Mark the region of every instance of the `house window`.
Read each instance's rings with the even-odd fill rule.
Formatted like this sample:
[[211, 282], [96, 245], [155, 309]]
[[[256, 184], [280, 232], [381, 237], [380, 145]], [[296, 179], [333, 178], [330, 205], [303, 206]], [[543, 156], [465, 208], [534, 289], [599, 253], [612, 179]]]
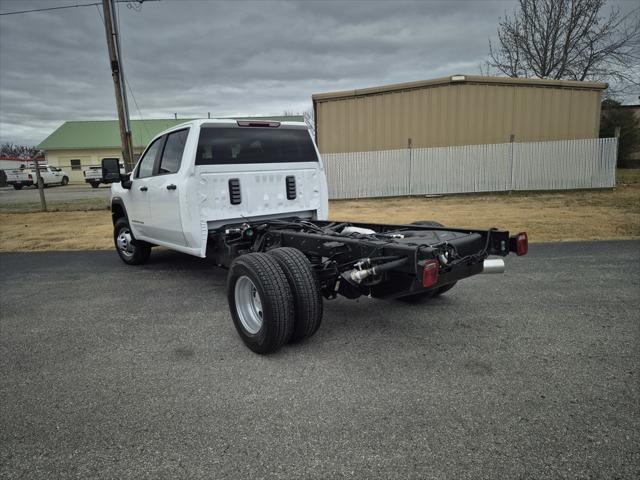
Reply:
[[71, 169], [74, 170], [81, 170], [81, 160], [79, 159], [71, 159], [70, 161]]

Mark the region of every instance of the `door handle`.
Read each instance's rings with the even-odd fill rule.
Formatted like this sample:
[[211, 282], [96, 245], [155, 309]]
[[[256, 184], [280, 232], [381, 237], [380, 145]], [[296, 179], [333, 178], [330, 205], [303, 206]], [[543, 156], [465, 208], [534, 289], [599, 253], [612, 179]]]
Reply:
[[149, 189], [145, 186], [142, 186], [138, 189], [141, 191], [145, 192]]
[[170, 184], [166, 186], [167, 190], [176, 190], [176, 188], [177, 188], [175, 184]]

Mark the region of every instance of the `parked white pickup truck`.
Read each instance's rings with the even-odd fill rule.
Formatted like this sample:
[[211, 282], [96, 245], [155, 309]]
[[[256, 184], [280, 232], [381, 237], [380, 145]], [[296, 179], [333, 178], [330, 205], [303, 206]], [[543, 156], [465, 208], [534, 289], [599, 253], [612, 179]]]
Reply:
[[[34, 168], [29, 167], [20, 169], [8, 170], [6, 172], [7, 178], [6, 183], [13, 186], [15, 190], [19, 190], [26, 186], [36, 185], [37, 180]], [[69, 184], [69, 175], [60, 168], [47, 165], [39, 165], [39, 171], [43, 188], [54, 184], [65, 185]]]
[[487, 259], [488, 255], [505, 256], [512, 252], [522, 255], [527, 254], [528, 242], [526, 232], [511, 236], [506, 231], [447, 228], [435, 222], [425, 221], [409, 225], [366, 224], [328, 221], [328, 195], [324, 166], [305, 123], [292, 122], [216, 120], [196, 120], [172, 128], [157, 136], [146, 149], [132, 173], [122, 176], [117, 159], [105, 159], [102, 165], [104, 182], [113, 182], [111, 204], [116, 252], [124, 262], [131, 265], [143, 264], [148, 260], [152, 246], [159, 245], [196, 256], [213, 258], [218, 265], [228, 268], [227, 297], [234, 325], [245, 344], [256, 353], [270, 353], [286, 343], [300, 341], [314, 334], [321, 324], [323, 298], [367, 296], [416, 300], [437, 296], [451, 289], [459, 280], [481, 273], [499, 273], [505, 269], [502, 258]]
[[[101, 166], [90, 166], [89, 168], [83, 171], [85, 182], [90, 184], [94, 188], [98, 188], [101, 183], [105, 183], [103, 177], [103, 172]], [[125, 173], [124, 163], [120, 162], [120, 169], [121, 175]], [[102, 159], [105, 160], [110, 160], [108, 159]]]

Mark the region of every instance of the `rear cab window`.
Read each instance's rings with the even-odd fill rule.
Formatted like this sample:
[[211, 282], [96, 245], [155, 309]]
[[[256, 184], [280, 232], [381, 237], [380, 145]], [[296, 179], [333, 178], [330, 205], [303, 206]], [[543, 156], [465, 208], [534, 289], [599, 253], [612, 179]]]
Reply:
[[211, 125], [203, 125], [200, 132], [195, 165], [202, 165], [273, 163], [318, 162], [318, 158], [310, 136], [307, 129], [302, 128], [270, 127], [222, 127]]
[[187, 138], [189, 132], [188, 128], [183, 130], [176, 131], [168, 134], [160, 162], [158, 173], [159, 175], [166, 174], [177, 173], [180, 167]]

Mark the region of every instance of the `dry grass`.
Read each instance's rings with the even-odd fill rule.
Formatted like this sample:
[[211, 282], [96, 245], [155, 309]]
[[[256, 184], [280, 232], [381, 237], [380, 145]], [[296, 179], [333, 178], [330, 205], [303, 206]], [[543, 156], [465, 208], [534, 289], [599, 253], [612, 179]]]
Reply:
[[[618, 186], [615, 190], [537, 193], [462, 195], [433, 198], [422, 197], [332, 201], [330, 207], [331, 219], [383, 223], [408, 223], [418, 220], [436, 220], [446, 225], [483, 228], [497, 226], [514, 232], [527, 231], [533, 242], [610, 239], [640, 239], [640, 169], [620, 172]], [[62, 211], [46, 213], [0, 213], [0, 251], [74, 250], [112, 249], [112, 227], [109, 212], [102, 211]]]
[[[70, 200], [65, 201], [55, 200], [47, 200], [47, 208], [49, 212], [62, 212], [96, 210], [106, 211], [109, 207], [108, 199], [99, 198]], [[0, 213], [18, 213], [41, 212], [41, 205], [38, 200], [37, 202], [9, 202], [0, 204]]]
[[336, 201], [331, 204], [331, 218], [338, 220], [365, 221], [377, 223], [409, 223], [416, 220], [436, 220], [446, 225], [474, 228], [489, 228], [495, 226], [514, 232], [527, 231], [533, 242], [640, 238], [640, 185], [620, 185], [613, 191], [590, 191], [501, 195], [473, 195], [426, 198], [422, 197]]
[[0, 213], [0, 251], [35, 251], [58, 250], [101, 250], [113, 248], [112, 233], [112, 226], [110, 212], [104, 210], [100, 211], [48, 212], [14, 214]]

